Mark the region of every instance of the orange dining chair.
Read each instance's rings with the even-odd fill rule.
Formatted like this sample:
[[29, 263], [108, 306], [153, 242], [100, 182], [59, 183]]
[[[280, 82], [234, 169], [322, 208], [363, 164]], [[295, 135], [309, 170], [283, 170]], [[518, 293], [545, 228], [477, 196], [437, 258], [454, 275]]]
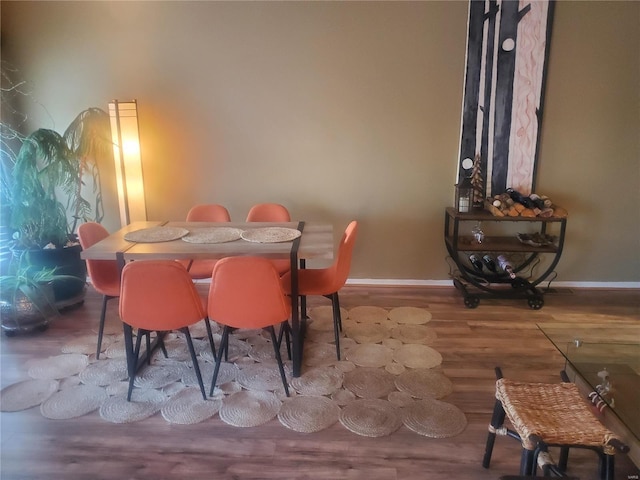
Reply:
[[210, 319], [223, 326], [222, 338], [215, 360], [215, 367], [209, 395], [213, 394], [223, 354], [228, 351], [228, 337], [231, 330], [236, 328], [255, 329], [264, 329], [269, 331], [285, 392], [288, 397], [289, 392], [278, 342], [276, 336], [274, 326], [286, 323], [291, 315], [291, 304], [282, 288], [279, 275], [272, 263], [267, 258], [247, 256], [226, 257], [218, 261], [214, 268], [208, 296], [208, 314]]
[[[147, 336], [147, 359], [150, 359], [149, 337], [151, 332], [156, 332], [159, 343], [163, 347], [162, 338], [166, 331], [179, 330], [184, 334], [190, 352], [193, 365], [203, 398], [207, 398], [196, 354], [188, 327], [204, 319], [212, 353], [215, 358], [215, 349], [211, 329], [206, 310], [206, 303], [199, 295], [188, 272], [180, 263], [169, 260], [143, 260], [129, 263], [123, 268], [120, 304], [120, 316], [124, 327], [129, 378], [128, 400], [130, 400], [137, 368], [142, 336]], [[136, 344], [134, 349], [132, 328], [137, 328]]]
[[[353, 250], [358, 228], [358, 221], [352, 221], [347, 227], [340, 242], [336, 259], [330, 267], [322, 269], [299, 269], [298, 274], [298, 292], [300, 296], [305, 297], [309, 295], [319, 295], [331, 299], [333, 315], [337, 359], [340, 360], [340, 346], [339, 339], [342, 326], [338, 292], [345, 285], [350, 269]], [[291, 274], [287, 273], [281, 279], [283, 287], [287, 293], [291, 294]]]
[[[223, 205], [215, 204], [199, 204], [192, 207], [189, 211], [186, 218], [186, 222], [231, 222], [229, 211]], [[206, 279], [210, 278], [214, 266], [217, 260], [184, 260], [180, 261], [187, 269], [192, 279]]]
[[[99, 359], [101, 348], [106, 314], [107, 302], [112, 299], [120, 296], [120, 272], [116, 260], [86, 260], [87, 272], [94, 289], [103, 296], [98, 335], [96, 354], [96, 358]], [[94, 222], [82, 223], [78, 228], [78, 236], [82, 248], [86, 249], [109, 236], [108, 232], [101, 224]]]
[[[261, 203], [252, 206], [247, 215], [246, 222], [290, 222], [291, 220], [290, 214], [287, 208], [281, 204], [273, 203]], [[271, 261], [280, 275], [284, 274], [290, 270], [290, 260], [284, 259], [271, 260]]]

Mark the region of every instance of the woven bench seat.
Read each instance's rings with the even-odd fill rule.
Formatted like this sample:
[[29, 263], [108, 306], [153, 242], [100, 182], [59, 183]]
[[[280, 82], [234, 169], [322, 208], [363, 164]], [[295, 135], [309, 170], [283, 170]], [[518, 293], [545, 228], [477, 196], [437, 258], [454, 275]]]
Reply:
[[[572, 383], [547, 384], [543, 383], [523, 383], [502, 378], [502, 372], [497, 367], [496, 400], [493, 416], [490, 426], [483, 466], [488, 469], [496, 435], [507, 435], [520, 441], [523, 448], [520, 471], [520, 475], [535, 475], [539, 455], [545, 451], [546, 473], [564, 474], [569, 448], [586, 448], [596, 451], [600, 457], [599, 468], [599, 479], [604, 480], [614, 480], [614, 453], [628, 451], [628, 449], [615, 434], [601, 424], [583, 398], [577, 386]], [[557, 465], [550, 463], [547, 447], [561, 447], [561, 457]], [[509, 430], [503, 424], [506, 415], [515, 431]]]

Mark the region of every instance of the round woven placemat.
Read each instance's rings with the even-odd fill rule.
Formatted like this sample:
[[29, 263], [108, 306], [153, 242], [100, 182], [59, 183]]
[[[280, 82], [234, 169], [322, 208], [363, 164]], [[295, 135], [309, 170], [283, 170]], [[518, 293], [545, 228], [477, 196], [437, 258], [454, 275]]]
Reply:
[[184, 364], [177, 362], [167, 363], [166, 364], [145, 366], [135, 377], [134, 384], [137, 388], [148, 389], [161, 388], [176, 381], [180, 380], [184, 372], [185, 366]]
[[105, 420], [114, 423], [129, 423], [139, 421], [149, 417], [160, 411], [163, 404], [167, 399], [165, 395], [159, 391], [154, 389], [134, 389], [132, 393], [131, 401], [127, 401], [126, 394], [112, 397], [106, 400], [101, 406], [99, 412], [100, 416]]
[[308, 323], [308, 327], [310, 331], [334, 332], [334, 327], [333, 318], [319, 318], [312, 321]]
[[340, 408], [333, 400], [320, 396], [300, 396], [285, 401], [280, 409], [278, 416], [280, 423], [286, 427], [292, 430], [303, 433], [311, 433], [323, 430], [334, 424], [338, 421], [340, 413]]
[[225, 398], [218, 413], [221, 420], [230, 425], [238, 427], [252, 427], [264, 424], [275, 417], [279, 411], [282, 403], [273, 392], [261, 391], [248, 391], [244, 390], [233, 394]]
[[379, 343], [391, 336], [391, 332], [387, 328], [380, 324], [376, 323], [354, 323], [345, 328], [346, 335], [354, 340], [358, 343]]
[[416, 398], [433, 398], [440, 399], [452, 393], [453, 389], [453, 383], [443, 373], [429, 369], [410, 369], [399, 375], [395, 380], [395, 385], [399, 391], [405, 392]]
[[399, 407], [405, 407], [411, 405], [415, 401], [413, 397], [409, 394], [405, 392], [396, 391], [389, 393], [387, 398], [390, 402]]
[[124, 238], [127, 241], [139, 243], [152, 243], [172, 241], [182, 238], [190, 232], [184, 228], [164, 226], [157, 226], [136, 230], [131, 232], [125, 233]]
[[249, 390], [266, 391], [273, 391], [282, 385], [282, 381], [277, 364], [269, 364], [255, 363], [257, 364], [243, 366], [238, 373], [235, 381], [244, 388]]
[[242, 234], [242, 230], [230, 227], [208, 227], [206, 228], [193, 228], [187, 235], [182, 237], [182, 240], [189, 243], [202, 244], [213, 244], [226, 243], [240, 239]]
[[351, 402], [342, 408], [340, 416], [340, 423], [346, 428], [352, 432], [362, 436], [373, 437], [379, 437], [388, 435], [396, 431], [402, 424], [402, 420], [398, 408], [394, 405], [386, 400], [374, 399], [362, 399]]
[[24, 410], [41, 404], [58, 390], [59, 384], [58, 380], [34, 379], [24, 381], [7, 386], [0, 391], [0, 411], [5, 412], [12, 412]]
[[79, 373], [79, 379], [85, 384], [99, 386], [105, 386], [128, 378], [128, 373], [126, 360], [122, 359], [103, 359], [88, 365], [84, 370]]
[[361, 323], [378, 323], [385, 322], [388, 317], [388, 311], [381, 307], [369, 306], [357, 306], [349, 310], [349, 318], [353, 321]]
[[126, 358], [126, 345], [124, 340], [117, 340], [112, 343], [105, 349], [104, 354], [108, 358]]
[[[239, 372], [238, 366], [232, 363], [226, 362], [221, 362], [216, 383], [218, 386], [236, 380]], [[213, 377], [215, 366], [215, 364], [199, 362], [200, 370], [204, 385], [210, 384]], [[184, 369], [181, 381], [188, 386], [198, 386], [197, 377], [194, 368]]]
[[404, 411], [403, 422], [409, 429], [421, 435], [434, 438], [443, 438], [455, 436], [461, 433], [466, 428], [467, 420], [463, 412], [454, 405], [443, 401], [432, 399], [424, 399], [416, 401], [412, 404], [406, 407]]
[[393, 357], [393, 350], [382, 345], [376, 344], [361, 344], [347, 351], [346, 359], [359, 366], [366, 367], [383, 367], [392, 361]]
[[266, 227], [262, 228], [258, 228], [248, 229], [242, 232], [241, 238], [249, 242], [262, 243], [277, 243], [293, 241], [295, 239], [301, 236], [301, 232], [297, 229], [282, 227]]
[[432, 316], [430, 312], [422, 308], [414, 307], [396, 307], [389, 312], [389, 318], [394, 321], [400, 324], [423, 324], [427, 323], [431, 320]]
[[81, 384], [56, 392], [40, 405], [40, 412], [44, 417], [57, 420], [74, 418], [85, 415], [97, 409], [109, 398], [104, 388], [93, 385], [83, 385]]
[[406, 367], [402, 364], [395, 362], [391, 362], [386, 365], [385, 368], [386, 371], [393, 375], [399, 375], [404, 372], [406, 371]]
[[399, 340], [404, 343], [423, 344], [428, 345], [433, 343], [437, 339], [437, 335], [435, 329], [424, 325], [402, 324], [391, 330], [391, 337]]
[[213, 399], [203, 400], [202, 395], [199, 388], [188, 387], [177, 393], [164, 404], [161, 409], [161, 415], [167, 422], [186, 425], [199, 423], [211, 417], [217, 413], [222, 405], [222, 401]]
[[331, 364], [336, 360], [336, 350], [334, 345], [322, 343], [305, 343], [303, 359], [303, 364], [309, 366], [323, 366]]
[[331, 399], [339, 405], [342, 406], [354, 401], [357, 397], [350, 391], [342, 388], [331, 394]]
[[32, 362], [27, 374], [32, 378], [39, 379], [60, 379], [69, 376], [75, 375], [82, 371], [89, 364], [88, 356], [83, 354], [61, 354], [63, 355], [53, 356], [46, 359], [39, 360]]
[[[274, 347], [271, 342], [267, 342], [257, 345], [253, 345], [248, 353], [249, 357], [258, 362], [277, 363], [277, 360], [275, 356]], [[284, 362], [287, 358], [287, 352], [286, 341], [282, 341], [280, 348], [280, 352], [281, 358]]]
[[394, 382], [394, 376], [386, 371], [378, 368], [361, 367], [353, 370], [344, 374], [343, 386], [352, 392], [357, 396], [363, 398], [378, 398], [385, 397], [396, 388]]
[[406, 344], [393, 352], [393, 359], [407, 367], [412, 368], [432, 368], [441, 364], [442, 362], [442, 355], [434, 349], [428, 346], [415, 344]]
[[[311, 309], [307, 312], [309, 317], [312, 321], [325, 320], [333, 323], [333, 307], [330, 305], [321, 305], [323, 306], [318, 306]], [[343, 323], [349, 316], [349, 311], [343, 307], [340, 307], [341, 317]]]
[[291, 387], [297, 392], [302, 395], [318, 396], [325, 395], [330, 395], [340, 388], [343, 382], [344, 374], [340, 371], [332, 367], [320, 367], [308, 371], [297, 377], [292, 378], [290, 382]]

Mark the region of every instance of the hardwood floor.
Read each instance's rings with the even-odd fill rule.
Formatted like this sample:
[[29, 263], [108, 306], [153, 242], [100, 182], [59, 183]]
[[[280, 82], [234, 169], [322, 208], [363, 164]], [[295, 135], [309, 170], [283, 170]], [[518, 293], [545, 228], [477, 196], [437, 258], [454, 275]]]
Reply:
[[[338, 425], [314, 434], [299, 434], [281, 426], [277, 419], [257, 428], [237, 428], [226, 425], [217, 416], [203, 423], [188, 426], [170, 425], [158, 415], [142, 422], [118, 425], [102, 421], [97, 412], [72, 420], [59, 421], [42, 418], [37, 408], [20, 412], [0, 414], [1, 440], [1, 479], [146, 479], [181, 478], [234, 479], [331, 479], [335, 480], [452, 479], [493, 479], [518, 473], [520, 450], [517, 441], [498, 437], [490, 469], [481, 468], [487, 429], [494, 402], [494, 367], [499, 364], [507, 377], [527, 381], [557, 382], [564, 360], [535, 325], [542, 322], [621, 323], [640, 325], [640, 293], [636, 290], [560, 290], [546, 295], [544, 309], [532, 311], [523, 300], [483, 300], [477, 309], [466, 309], [454, 288], [347, 286], [341, 293], [341, 306], [373, 305], [382, 307], [413, 306], [429, 308], [438, 337], [433, 347], [443, 355], [443, 372], [454, 382], [454, 392], [445, 399], [463, 410], [469, 422], [465, 432], [453, 438], [433, 439], [417, 435], [403, 426], [390, 437], [372, 438], [358, 436]], [[96, 332], [101, 298], [90, 289], [84, 305], [63, 314], [45, 333], [1, 339], [1, 387], [26, 379], [29, 360], [59, 354], [61, 345], [72, 335]], [[569, 473], [584, 480], [596, 478], [596, 458], [593, 453], [576, 451], [570, 457]], [[625, 455], [616, 457], [616, 479], [637, 479], [640, 472]], [[117, 322], [117, 301], [109, 302], [108, 323]], [[323, 298], [309, 298], [310, 306], [329, 303]]]

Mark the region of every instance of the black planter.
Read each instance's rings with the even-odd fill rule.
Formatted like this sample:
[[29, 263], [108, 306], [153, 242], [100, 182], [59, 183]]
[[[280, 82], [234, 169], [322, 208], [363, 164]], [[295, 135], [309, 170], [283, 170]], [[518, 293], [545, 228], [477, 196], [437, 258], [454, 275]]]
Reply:
[[86, 277], [87, 273], [85, 261], [80, 257], [81, 249], [80, 244], [75, 246], [58, 249], [29, 250], [26, 255], [30, 265], [36, 270], [56, 268], [55, 274], [64, 275], [72, 275], [75, 279], [58, 279], [53, 281], [53, 287], [56, 307], [59, 309], [77, 304], [82, 303], [84, 299], [86, 288]]

